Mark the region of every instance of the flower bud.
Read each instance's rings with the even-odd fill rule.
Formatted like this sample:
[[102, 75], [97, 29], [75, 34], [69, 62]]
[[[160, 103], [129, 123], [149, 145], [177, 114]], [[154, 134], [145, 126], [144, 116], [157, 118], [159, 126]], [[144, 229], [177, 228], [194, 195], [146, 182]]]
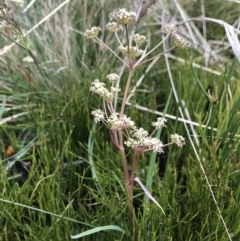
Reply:
[[84, 37], [90, 39], [98, 38], [97, 37], [99, 32], [102, 31], [100, 27], [93, 27], [89, 30], [86, 30], [84, 34]]
[[137, 34], [134, 34], [133, 37], [134, 42], [139, 46], [143, 43], [147, 41], [145, 36]]
[[124, 9], [120, 9], [113, 15], [115, 16], [113, 16], [116, 21], [120, 24], [127, 25], [131, 25], [136, 23], [136, 13], [134, 12], [128, 12]]
[[111, 32], [116, 32], [123, 29], [123, 27], [117, 23], [115, 22], [111, 22], [106, 25], [106, 29]]
[[128, 47], [126, 47], [120, 46], [119, 49], [122, 53], [122, 54], [130, 59], [133, 59], [139, 56], [140, 55], [142, 55], [144, 51], [135, 46], [133, 47], [129, 47], [129, 50]]
[[183, 48], [189, 48], [190, 46], [189, 42], [179, 35], [177, 34], [175, 34], [173, 35], [174, 39], [174, 43], [176, 47]]
[[177, 30], [176, 26], [173, 24], [166, 24], [163, 28], [164, 32], [168, 34], [172, 35], [176, 34]]

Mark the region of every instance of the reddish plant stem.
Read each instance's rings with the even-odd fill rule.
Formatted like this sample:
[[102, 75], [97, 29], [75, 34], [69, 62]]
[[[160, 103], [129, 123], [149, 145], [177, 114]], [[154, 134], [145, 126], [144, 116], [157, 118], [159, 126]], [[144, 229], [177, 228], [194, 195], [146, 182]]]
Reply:
[[133, 183], [134, 177], [134, 175], [136, 171], [137, 165], [139, 161], [141, 153], [136, 151], [134, 151], [134, 155], [132, 163], [130, 178], [130, 183]]
[[118, 132], [119, 136], [120, 152], [122, 163], [123, 170], [124, 174], [125, 188], [127, 193], [126, 194], [127, 203], [129, 214], [130, 220], [132, 223], [133, 215], [133, 209], [132, 196], [131, 187], [129, 185], [129, 177], [128, 166], [125, 151], [123, 144], [123, 135], [122, 131], [120, 131]]

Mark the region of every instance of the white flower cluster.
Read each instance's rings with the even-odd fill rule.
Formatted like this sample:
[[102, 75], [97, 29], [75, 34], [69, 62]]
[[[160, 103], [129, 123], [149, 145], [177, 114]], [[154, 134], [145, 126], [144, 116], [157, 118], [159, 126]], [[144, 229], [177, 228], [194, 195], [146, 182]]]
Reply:
[[138, 128], [134, 128], [134, 129], [132, 132], [132, 138], [128, 138], [128, 140], [124, 143], [129, 147], [130, 147], [136, 151], [140, 152], [144, 152], [152, 150], [156, 152], [161, 153], [163, 152], [163, 144], [158, 138], [154, 138], [148, 135], [148, 132], [142, 128], [136, 129]]
[[[112, 85], [110, 90], [107, 89], [105, 83], [101, 82], [97, 79], [94, 80], [89, 90], [96, 93], [103, 98], [104, 104], [104, 111], [98, 109], [93, 111], [92, 112], [95, 122], [102, 121], [111, 132], [111, 136], [114, 144], [119, 148], [120, 140], [122, 146], [122, 139], [117, 140], [121, 136], [120, 133], [124, 135], [125, 140], [124, 144], [135, 151], [140, 153], [150, 151], [161, 153], [163, 152], [163, 147], [170, 144], [175, 144], [181, 148], [185, 143], [185, 139], [181, 136], [177, 134], [173, 134], [170, 136], [171, 142], [165, 145], [158, 138], [152, 137], [156, 130], [165, 127], [167, 120], [164, 118], [159, 117], [156, 122], [153, 122], [154, 131], [150, 134], [142, 128], [137, 128], [131, 118], [123, 114], [124, 112], [124, 101], [121, 110], [121, 114], [115, 112], [115, 108], [113, 104], [114, 97], [117, 97], [116, 93], [120, 91], [120, 88], [116, 84], [119, 80], [119, 75], [112, 73], [106, 76]], [[128, 12], [124, 9], [120, 9], [110, 15], [115, 22], [111, 22], [106, 25], [106, 29], [111, 32], [114, 32], [117, 39], [120, 45], [118, 48], [127, 59], [127, 61], [121, 58], [109, 48], [110, 51], [130, 68], [135, 69], [148, 54], [161, 44], [161, 43], [146, 54], [147, 48], [143, 50], [138, 47], [147, 41], [146, 37], [139, 34], [125, 35], [130, 38], [126, 41], [128, 45], [124, 47], [118, 35], [117, 31], [125, 29], [126, 34], [129, 28], [125, 25], [134, 25], [136, 22], [136, 12]], [[166, 33], [174, 38], [175, 47], [186, 48], [190, 46], [188, 42], [178, 34], [176, 26], [172, 24], [168, 24], [163, 27], [163, 29]], [[106, 47], [106, 45], [99, 39], [97, 37], [100, 31], [102, 31], [100, 27], [92, 27], [91, 29], [85, 31], [84, 36], [89, 39], [96, 39], [98, 42]], [[134, 43], [132, 47], [131, 37]], [[138, 61], [134, 60], [139, 57]], [[127, 93], [128, 89], [124, 91]]]
[[108, 74], [106, 78], [111, 82], [114, 83], [118, 80], [119, 76], [117, 74], [113, 73], [109, 74]]
[[156, 127], [156, 129], [159, 129], [163, 127], [166, 127], [165, 122], [166, 122], [168, 121], [164, 118], [159, 117], [158, 119], [157, 117], [157, 121], [152, 123], [152, 126]]
[[143, 43], [147, 41], [145, 36], [144, 35], [134, 34], [133, 37], [134, 42], [138, 45], [136, 46], [139, 46]]
[[189, 42], [181, 36], [177, 34], [176, 34], [172, 36], [174, 37], [174, 43], [176, 47], [181, 48], [189, 48], [190, 46]]
[[102, 31], [100, 27], [93, 27], [89, 30], [86, 30], [84, 34], [84, 37], [88, 39], [92, 39], [97, 38], [98, 35], [100, 31]]
[[183, 147], [184, 144], [185, 146], [185, 138], [184, 138], [181, 136], [177, 134], [171, 134], [170, 136], [171, 142], [177, 144], [177, 146], [182, 147]]
[[166, 24], [163, 28], [164, 32], [168, 34], [173, 35], [177, 33], [177, 29], [176, 25], [172, 24]]
[[119, 48], [118, 48], [122, 53], [122, 54], [130, 59], [133, 59], [139, 56], [140, 55], [142, 55], [144, 51], [135, 46], [129, 47], [119, 46]]
[[[129, 147], [136, 151], [141, 152], [152, 151], [160, 153], [164, 152], [163, 148], [164, 144], [157, 138], [152, 137], [147, 131], [142, 128], [136, 128], [135, 124], [130, 118], [125, 115], [122, 116], [118, 113], [111, 114], [109, 118], [105, 119], [105, 113], [100, 110], [95, 110], [91, 112], [95, 118], [95, 122], [102, 121], [110, 130], [115, 131], [124, 131], [125, 135], [127, 139], [124, 144]], [[181, 147], [185, 144], [185, 139], [181, 136], [177, 134], [173, 134], [169, 137], [171, 138], [171, 143], [174, 143]], [[152, 124], [157, 129], [165, 126], [166, 119], [162, 118], [158, 118], [157, 121]]]
[[[117, 39], [120, 44], [119, 48], [118, 48], [122, 53], [129, 61], [126, 65], [133, 66], [133, 61], [135, 58], [143, 55], [145, 51], [139, 48], [139, 46], [143, 43], [147, 41], [145, 36], [138, 34], [133, 34], [132, 38], [135, 43], [135, 46], [131, 46], [131, 44], [128, 40], [128, 46], [124, 47], [123, 44], [116, 33], [120, 30], [124, 30], [124, 28], [127, 32], [127, 28], [123, 27], [129, 25], [134, 25], [136, 22], [136, 13], [131, 11], [129, 12], [124, 9], [119, 9], [119, 10], [108, 15], [116, 21], [109, 22], [106, 26], [106, 30], [110, 31], [115, 33]], [[103, 30], [99, 27], [93, 27], [89, 30], [85, 30], [84, 37], [88, 39], [95, 39], [97, 38], [99, 33], [99, 32]], [[97, 39], [100, 44], [102, 44], [106, 46], [100, 39]], [[113, 51], [109, 48], [110, 51], [114, 53], [114, 51]]]
[[177, 33], [177, 27], [173, 24], [166, 24], [163, 28], [163, 29], [166, 33], [171, 35], [174, 39], [174, 43], [176, 47], [183, 48], [188, 48], [190, 47], [190, 43], [188, 41], [178, 34]]
[[97, 109], [97, 110], [92, 111], [92, 115], [94, 115], [94, 119], [96, 123], [97, 122], [101, 121], [110, 129], [114, 131], [118, 131], [123, 130], [130, 129], [134, 128], [134, 122], [130, 119], [132, 118], [125, 116], [127, 115], [120, 116], [120, 114], [118, 113], [111, 114], [110, 117], [106, 119], [105, 117], [105, 113], [101, 110]]
[[120, 30], [123, 30], [122, 24], [121, 26], [119, 23], [113, 22], [111, 22], [106, 25], [106, 29], [111, 32], [116, 32]]
[[[115, 93], [120, 92], [120, 89], [121, 88], [112, 86], [111, 88], [111, 92], [106, 88], [104, 83], [99, 81], [98, 79], [95, 79], [92, 84], [90, 88], [90, 91], [92, 91], [96, 93], [100, 96], [105, 100], [108, 102], [111, 102]], [[117, 77], [112, 75], [107, 77], [109, 79], [114, 79]]]
[[105, 118], [105, 114], [102, 110], [98, 109], [96, 110], [94, 110], [91, 112], [94, 117], [94, 120], [97, 124], [97, 122], [102, 121], [104, 122]]
[[114, 113], [109, 117], [107, 121], [109, 129], [116, 131], [124, 130], [125, 129], [129, 129], [133, 128], [135, 124], [131, 119], [132, 118], [125, 116], [127, 115], [120, 116], [119, 113]]
[[117, 22], [120, 24], [125, 25], [131, 25], [136, 23], [136, 13], [131, 11], [131, 12], [126, 11], [124, 8], [123, 9], [119, 9], [113, 16], [113, 17], [116, 21]]
[[23, 60], [22, 58], [23, 62], [29, 63], [33, 63], [34, 61], [32, 57], [28, 56], [24, 57]]

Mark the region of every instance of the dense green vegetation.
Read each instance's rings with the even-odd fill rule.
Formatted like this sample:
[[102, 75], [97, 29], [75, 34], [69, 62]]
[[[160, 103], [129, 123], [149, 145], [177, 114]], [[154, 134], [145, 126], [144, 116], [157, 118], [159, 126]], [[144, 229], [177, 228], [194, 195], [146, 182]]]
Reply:
[[[120, 8], [136, 11], [141, 1], [110, 1], [76, 0], [34, 1], [26, 0], [23, 8], [18, 8], [9, 0], [8, 7], [17, 26], [11, 25], [0, 28], [0, 153], [1, 157], [0, 194], [0, 240], [7, 241], [72, 240], [71, 236], [98, 227], [114, 225], [125, 231], [104, 230], [84, 237], [80, 240], [134, 240], [134, 231], [129, 222], [121, 159], [118, 152], [111, 142], [108, 131], [102, 123], [95, 123], [91, 111], [102, 107], [102, 100], [89, 90], [94, 78], [103, 81], [110, 72], [120, 73], [123, 64], [103, 47], [83, 37], [84, 31], [94, 26], [104, 27], [109, 21], [109, 13]], [[169, 142], [171, 133], [178, 133], [185, 137], [186, 145], [182, 148], [170, 145], [163, 155], [147, 152], [141, 157], [136, 174], [149, 189], [164, 211], [151, 201], [145, 199], [143, 191], [137, 183], [134, 184], [134, 202], [135, 212], [134, 219], [138, 234], [138, 240], [209, 241], [240, 240], [240, 227], [238, 221], [240, 214], [239, 162], [240, 154], [239, 144], [240, 102], [239, 62], [234, 55], [225, 33], [225, 28], [218, 23], [198, 18], [203, 15], [216, 19], [220, 19], [237, 28], [240, 8], [239, 3], [228, 1], [183, 1], [158, 1], [150, 7], [136, 27], [136, 32], [146, 36], [149, 50], [162, 40], [162, 24], [175, 23], [180, 34], [192, 44], [190, 49], [176, 49], [158, 59], [155, 64], [143, 64], [135, 71], [131, 90], [143, 78], [126, 108], [126, 113], [135, 121], [137, 125], [151, 131], [151, 123], [155, 121], [159, 112], [166, 112], [167, 128], [163, 128], [160, 139], [165, 143]], [[118, 43], [111, 34], [102, 31], [99, 38], [117, 52]], [[160, 53], [174, 44], [170, 37], [156, 52]], [[0, 21], [11, 20], [11, 15], [7, 16], [1, 12]], [[127, 75], [125, 69], [120, 87], [123, 89]], [[34, 57], [34, 62], [26, 62], [26, 57]], [[119, 107], [124, 94], [119, 92]], [[19, 29], [27, 36], [22, 38]], [[6, 46], [14, 45], [5, 52]], [[47, 15], [59, 7], [51, 16]], [[185, 125], [183, 119], [190, 121]], [[131, 153], [126, 156], [131, 159]]]

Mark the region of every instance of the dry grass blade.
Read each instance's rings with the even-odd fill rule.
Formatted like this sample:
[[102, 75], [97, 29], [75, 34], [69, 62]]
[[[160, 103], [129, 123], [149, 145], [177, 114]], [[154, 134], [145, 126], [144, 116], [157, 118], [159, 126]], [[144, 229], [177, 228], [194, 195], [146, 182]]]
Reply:
[[21, 113], [20, 113], [7, 117], [0, 120], [0, 125], [2, 125], [8, 122], [14, 120], [12, 119], [16, 119], [21, 116], [29, 114], [29, 112], [23, 112]]
[[157, 0], [149, 0], [148, 2], [143, 5], [142, 6], [139, 11], [137, 17], [136, 25], [138, 22], [139, 24], [139, 20], [140, 21], [142, 17], [146, 15], [148, 10], [151, 6], [157, 2]]
[[5, 20], [0, 25], [3, 25], [4, 27], [11, 28], [17, 33], [20, 33], [21, 36], [23, 36], [23, 34], [21, 30], [18, 25], [14, 19], [10, 8], [8, 8], [8, 7], [5, 3], [1, 3], [0, 1], [0, 19], [1, 19]]
[[[240, 31], [232, 26], [226, 22], [222, 20], [213, 18], [205, 17], [199, 17], [201, 18], [196, 18], [185, 20], [185, 22], [194, 21], [206, 21], [218, 23], [220, 25], [224, 27], [227, 37], [228, 41], [232, 48], [234, 54], [237, 58], [240, 63], [240, 44], [238, 39], [238, 35], [240, 32]], [[210, 51], [209, 47], [207, 50]], [[204, 44], [205, 46], [205, 41]]]
[[[25, 34], [23, 35], [24, 37], [28, 36], [28, 35], [42, 24], [54, 14], [58, 11], [66, 4], [71, 0], [66, 0], [45, 17], [40, 21]], [[12, 43], [12, 44], [3, 49], [0, 53], [0, 55], [3, 55], [4, 54], [10, 49], [14, 46], [17, 42], [18, 44], [21, 39], [18, 39], [17, 41], [16, 39], [16, 43]]]

